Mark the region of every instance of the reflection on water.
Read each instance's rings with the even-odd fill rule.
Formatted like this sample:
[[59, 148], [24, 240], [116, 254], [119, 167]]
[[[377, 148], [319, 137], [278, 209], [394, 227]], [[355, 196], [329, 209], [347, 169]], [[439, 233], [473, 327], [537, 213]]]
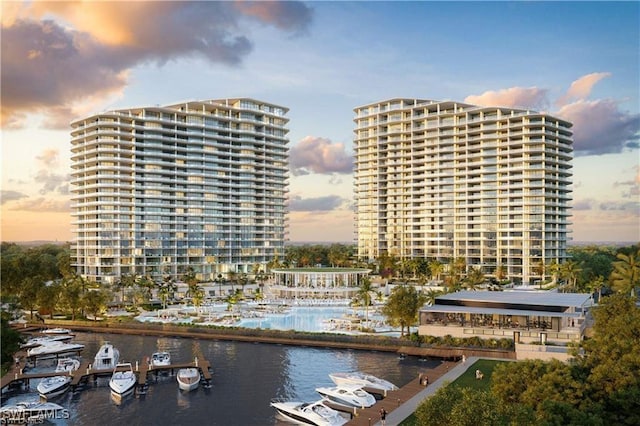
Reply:
[[[167, 350], [171, 353], [173, 362], [190, 362], [194, 355], [194, 344], [198, 344], [203, 354], [212, 364], [212, 386], [209, 390], [201, 387], [195, 391], [187, 393], [180, 392], [174, 375], [153, 377], [146, 395], [126, 397], [119, 406], [111, 400], [107, 377], [92, 381], [76, 393], [68, 392], [53, 401], [70, 410], [70, 421], [57, 424], [82, 425], [163, 425], [172, 424], [181, 425], [202, 424], [227, 426], [272, 425], [277, 423], [275, 411], [268, 403], [275, 398], [310, 401], [318, 399], [315, 387], [332, 385], [328, 374], [335, 371], [363, 370], [403, 386], [426, 368], [436, 365], [437, 361], [421, 362], [411, 357], [401, 360], [393, 353], [313, 348], [267, 344], [143, 336], [78, 333], [74, 340], [86, 345], [82, 355], [90, 360], [105, 339], [110, 341], [120, 350], [122, 359], [130, 362], [141, 361], [159, 349]], [[33, 380], [27, 392], [14, 393], [3, 399], [3, 405], [28, 398], [37, 400], [37, 380]]]

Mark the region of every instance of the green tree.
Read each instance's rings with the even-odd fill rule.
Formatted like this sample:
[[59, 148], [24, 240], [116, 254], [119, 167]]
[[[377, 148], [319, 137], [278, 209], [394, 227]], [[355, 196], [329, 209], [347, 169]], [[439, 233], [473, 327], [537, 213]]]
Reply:
[[405, 337], [405, 326], [409, 335], [410, 327], [416, 323], [418, 319], [418, 312], [425, 302], [425, 297], [417, 292], [413, 286], [409, 285], [401, 285], [394, 287], [387, 301], [382, 310], [382, 314], [387, 318], [387, 322], [394, 326], [399, 326], [401, 330], [401, 337]]
[[613, 289], [616, 291], [629, 294], [634, 298], [634, 289], [640, 285], [640, 250], [636, 253], [625, 254], [623, 253], [618, 253], [616, 257], [618, 261], [613, 262], [613, 270], [610, 277]]
[[82, 286], [80, 281], [76, 275], [70, 275], [72, 276], [67, 276], [62, 280], [61, 284], [60, 303], [63, 308], [71, 312], [72, 320], [75, 320], [78, 313], [82, 306]]
[[486, 278], [483, 271], [482, 272], [482, 267], [478, 266], [479, 267], [471, 266], [464, 281], [465, 287], [469, 290], [477, 290], [478, 286], [479, 286], [485, 282]]
[[38, 294], [43, 286], [44, 288], [44, 283], [41, 277], [37, 277], [28, 276], [23, 279], [19, 294], [19, 301], [23, 308], [30, 311], [30, 318], [33, 319], [33, 312], [38, 308]]
[[432, 396], [424, 401], [415, 412], [419, 425], [491, 426], [522, 425], [531, 425], [535, 423], [533, 415], [525, 408], [504, 403], [490, 392], [486, 391], [463, 387], [448, 385], [441, 388]]
[[43, 314], [49, 314], [50, 318], [52, 318], [55, 311], [58, 306], [59, 301], [61, 292], [60, 284], [54, 282], [50, 282], [39, 288], [37, 295], [38, 305]]
[[369, 277], [363, 277], [361, 280], [357, 295], [358, 300], [362, 301], [365, 312], [365, 320], [368, 324], [368, 314], [369, 306], [371, 305], [372, 295], [374, 291], [371, 281]]
[[582, 270], [579, 264], [573, 261], [567, 261], [560, 266], [559, 274], [561, 278], [565, 280], [565, 285], [563, 289], [564, 292], [567, 288], [573, 292], [576, 290], [579, 278]]
[[84, 294], [83, 299], [83, 303], [86, 308], [86, 312], [91, 315], [92, 315], [94, 319], [97, 319], [100, 313], [106, 309], [107, 302], [110, 300], [110, 296], [109, 292], [105, 289], [90, 289]]
[[4, 368], [10, 363], [13, 362], [13, 354], [17, 352], [23, 340], [19, 332], [18, 332], [9, 325], [9, 313], [4, 311], [0, 312], [0, 342], [1, 362]]
[[428, 265], [431, 276], [433, 280], [439, 280], [441, 275], [444, 271], [444, 265], [440, 262], [437, 260], [432, 260]]
[[593, 314], [595, 321], [592, 337], [582, 342], [583, 354], [577, 354], [578, 364], [590, 372], [587, 381], [592, 396], [599, 400], [609, 398], [616, 394], [627, 391], [632, 394], [640, 389], [640, 308], [635, 304], [635, 300], [624, 294], [615, 294], [603, 298], [599, 306], [593, 309]]

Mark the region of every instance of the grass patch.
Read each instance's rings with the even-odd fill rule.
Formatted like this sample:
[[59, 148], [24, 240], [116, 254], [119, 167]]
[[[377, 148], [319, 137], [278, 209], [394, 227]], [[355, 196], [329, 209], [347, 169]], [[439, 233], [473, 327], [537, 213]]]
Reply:
[[[457, 379], [450, 384], [452, 385], [462, 387], [467, 387], [480, 390], [488, 390], [490, 386], [491, 378], [495, 366], [506, 361], [480, 359], [474, 363], [461, 375]], [[482, 380], [477, 380], [475, 376], [476, 370], [480, 370], [484, 376]]]

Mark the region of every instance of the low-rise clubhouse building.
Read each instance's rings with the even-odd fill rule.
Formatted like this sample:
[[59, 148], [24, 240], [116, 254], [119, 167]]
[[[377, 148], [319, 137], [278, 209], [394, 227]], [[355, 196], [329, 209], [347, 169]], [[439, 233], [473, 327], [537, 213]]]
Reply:
[[518, 343], [551, 342], [562, 344], [581, 339], [584, 331], [586, 315], [593, 304], [593, 300], [590, 294], [586, 294], [526, 291], [462, 291], [438, 296], [433, 305], [424, 307], [419, 311], [420, 323], [418, 331], [420, 335], [463, 337], [478, 337], [486, 339], [512, 338]]

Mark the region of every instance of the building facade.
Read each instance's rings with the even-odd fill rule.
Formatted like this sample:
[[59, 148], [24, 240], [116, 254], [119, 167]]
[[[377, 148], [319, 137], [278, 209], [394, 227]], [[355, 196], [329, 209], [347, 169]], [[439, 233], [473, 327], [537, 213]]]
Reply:
[[495, 274], [498, 270], [517, 282], [532, 283], [551, 275], [546, 267], [553, 262], [562, 263], [566, 257], [571, 197], [573, 145], [571, 123], [543, 113], [502, 107], [482, 107], [457, 102], [410, 99], [392, 99], [354, 108], [355, 190], [358, 254], [361, 259], [373, 259], [385, 253], [403, 259], [422, 257], [447, 262], [454, 258], [463, 258], [468, 266], [481, 267], [485, 274]]
[[147, 275], [156, 280], [167, 276], [178, 279], [191, 268], [200, 280], [208, 280], [230, 271], [249, 273], [278, 256], [283, 257], [287, 226], [286, 201], [288, 189], [288, 108], [250, 99], [240, 98], [188, 102], [172, 105], [116, 110], [93, 115], [73, 122], [71, 135], [73, 244], [73, 262], [79, 274], [100, 283], [117, 281], [124, 274]]
[[518, 343], [541, 343], [552, 342], [556, 344], [565, 344], [581, 340], [587, 325], [586, 321], [588, 314], [594, 303], [591, 294], [577, 293], [562, 293], [543, 291], [461, 291], [442, 295], [436, 298], [434, 305], [422, 307], [419, 312], [419, 334], [444, 337], [448, 335], [461, 338], [478, 337], [484, 339], [514, 339]]

